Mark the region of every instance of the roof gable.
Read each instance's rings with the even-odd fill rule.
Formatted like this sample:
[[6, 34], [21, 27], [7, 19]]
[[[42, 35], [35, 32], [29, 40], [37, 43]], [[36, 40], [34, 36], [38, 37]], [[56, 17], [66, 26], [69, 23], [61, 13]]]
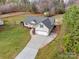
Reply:
[[47, 28], [51, 29], [53, 27], [54, 23], [54, 18], [53, 21], [51, 17], [51, 19], [49, 18], [48, 18], [43, 21], [42, 22]]
[[36, 26], [36, 30], [45, 31], [49, 31], [49, 29], [46, 25], [45, 27], [45, 24], [41, 22]]
[[41, 22], [48, 28], [51, 28], [51, 22], [47, 19]]
[[48, 28], [45, 24], [41, 22], [42, 23], [39, 23], [40, 28]]

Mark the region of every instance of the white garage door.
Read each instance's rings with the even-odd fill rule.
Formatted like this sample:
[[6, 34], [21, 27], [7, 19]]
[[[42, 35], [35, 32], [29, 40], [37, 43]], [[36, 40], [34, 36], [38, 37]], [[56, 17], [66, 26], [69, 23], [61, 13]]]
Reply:
[[36, 31], [35, 33], [39, 35], [49, 36], [48, 35], [49, 33], [45, 31]]

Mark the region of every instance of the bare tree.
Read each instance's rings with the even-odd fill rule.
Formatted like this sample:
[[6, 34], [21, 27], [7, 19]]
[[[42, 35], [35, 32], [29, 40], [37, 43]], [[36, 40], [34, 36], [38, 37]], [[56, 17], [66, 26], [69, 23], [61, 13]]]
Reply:
[[40, 0], [40, 2], [39, 2], [35, 5], [38, 11], [38, 12], [42, 13], [46, 11], [49, 11], [51, 13], [49, 14], [59, 13], [63, 13], [64, 11], [64, 4], [63, 0]]

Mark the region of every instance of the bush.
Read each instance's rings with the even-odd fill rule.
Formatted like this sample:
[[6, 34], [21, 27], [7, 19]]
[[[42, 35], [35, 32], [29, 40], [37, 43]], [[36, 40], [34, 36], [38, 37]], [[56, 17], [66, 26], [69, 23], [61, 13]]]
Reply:
[[[79, 53], [79, 7], [78, 7], [75, 5], [74, 5], [70, 7], [68, 11], [64, 14], [64, 21], [63, 25], [65, 26], [65, 33], [63, 37], [64, 42], [64, 46], [65, 46], [67, 52]], [[63, 28], [64, 28], [64, 27], [63, 26]]]

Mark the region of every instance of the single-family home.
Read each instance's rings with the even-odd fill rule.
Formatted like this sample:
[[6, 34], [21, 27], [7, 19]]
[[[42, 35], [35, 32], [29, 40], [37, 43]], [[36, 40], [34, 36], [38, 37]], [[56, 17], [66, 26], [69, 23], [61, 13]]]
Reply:
[[50, 17], [38, 16], [28, 16], [30, 17], [26, 17], [28, 18], [22, 22], [25, 27], [32, 28], [35, 30], [35, 34], [47, 36], [50, 34], [54, 27], [55, 20], [54, 17]]
[[35, 29], [35, 32], [36, 34], [48, 36], [51, 32], [54, 27], [55, 20], [53, 18], [53, 20], [50, 18], [48, 18], [44, 20], [38, 24], [37, 25]]

